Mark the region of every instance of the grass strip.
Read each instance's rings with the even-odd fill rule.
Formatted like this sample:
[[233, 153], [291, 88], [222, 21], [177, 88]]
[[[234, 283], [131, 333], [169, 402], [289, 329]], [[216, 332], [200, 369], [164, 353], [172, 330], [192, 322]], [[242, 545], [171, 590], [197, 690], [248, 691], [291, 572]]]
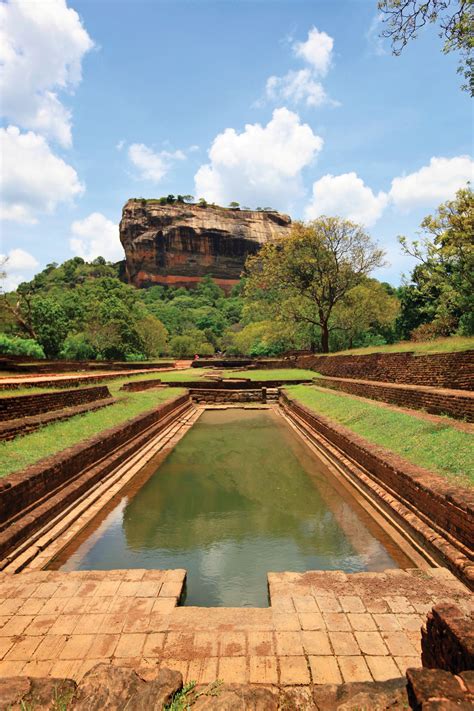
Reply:
[[473, 438], [471, 434], [453, 427], [448, 417], [437, 422], [433, 422], [374, 403], [368, 403], [351, 396], [322, 391], [312, 386], [296, 385], [286, 387], [287, 394], [315, 412], [337, 422], [368, 441], [381, 446], [415, 464], [437, 473], [461, 485], [474, 486], [474, 460], [472, 456]]
[[113, 396], [119, 398], [119, 402], [97, 411], [75, 416], [65, 421], [54, 423], [24, 436], [18, 437], [12, 440], [0, 443], [0, 478], [74, 445], [128, 420], [160, 404], [185, 392], [183, 388], [168, 388], [138, 392], [134, 393], [130, 392], [119, 391], [120, 384], [114, 380], [109, 387]]
[[309, 379], [313, 379], [317, 374], [313, 371], [304, 369], [292, 368], [288, 368], [286, 369], [270, 369], [233, 371], [229, 371], [228, 375], [223, 375], [223, 377], [235, 378], [247, 378], [252, 381], [261, 380], [259, 381], [274, 380], [295, 380], [308, 378]]
[[351, 355], [362, 355], [376, 353], [382, 353], [414, 352], [415, 355], [424, 355], [428, 354], [457, 352], [469, 350], [474, 350], [474, 337], [450, 336], [452, 337], [443, 338], [420, 342], [408, 341], [404, 341], [389, 345], [364, 347], [348, 350], [329, 353], [328, 356]]

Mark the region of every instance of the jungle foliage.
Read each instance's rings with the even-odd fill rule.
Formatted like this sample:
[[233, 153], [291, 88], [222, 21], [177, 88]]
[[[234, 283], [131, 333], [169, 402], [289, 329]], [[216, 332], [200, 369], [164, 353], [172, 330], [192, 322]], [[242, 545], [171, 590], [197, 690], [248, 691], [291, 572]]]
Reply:
[[404, 339], [427, 340], [449, 335], [474, 336], [473, 280], [474, 268], [474, 195], [468, 186], [422, 221], [420, 240], [412, 242], [401, 236], [401, 248], [416, 258], [418, 263], [407, 280], [397, 289], [372, 277], [370, 272], [383, 262], [383, 252], [360, 226], [337, 217], [323, 217], [307, 224], [295, 222], [290, 236], [275, 244], [265, 245], [258, 254], [248, 259], [245, 276], [228, 296], [209, 276], [192, 289], [158, 286], [140, 290], [120, 280], [120, 265], [108, 263], [100, 257], [89, 263], [76, 256], [60, 265], [52, 262], [36, 276], [0, 298], [1, 315], [0, 354], [47, 358], [144, 360], [168, 355], [179, 358], [225, 351], [229, 355], [275, 356], [293, 349], [324, 352], [392, 344]]

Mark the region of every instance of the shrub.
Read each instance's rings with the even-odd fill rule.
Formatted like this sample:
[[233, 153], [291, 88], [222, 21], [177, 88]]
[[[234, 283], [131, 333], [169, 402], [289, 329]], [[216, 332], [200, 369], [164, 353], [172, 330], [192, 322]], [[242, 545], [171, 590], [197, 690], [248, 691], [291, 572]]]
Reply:
[[171, 355], [177, 358], [191, 357], [196, 354], [203, 355], [213, 355], [214, 349], [211, 344], [205, 341], [191, 335], [178, 335], [171, 339], [169, 343], [169, 348]]
[[84, 333], [77, 333], [68, 335], [61, 350], [60, 357], [67, 360], [92, 360], [97, 358], [97, 351]]
[[24, 356], [34, 358], [43, 359], [45, 358], [45, 354], [41, 346], [34, 339], [25, 339], [14, 336], [9, 336], [5, 334], [0, 334], [0, 354], [5, 355]]

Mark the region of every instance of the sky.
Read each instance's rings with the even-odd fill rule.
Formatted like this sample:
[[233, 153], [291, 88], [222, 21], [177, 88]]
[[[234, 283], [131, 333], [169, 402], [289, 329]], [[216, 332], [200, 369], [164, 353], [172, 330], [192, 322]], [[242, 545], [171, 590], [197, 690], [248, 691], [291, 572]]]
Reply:
[[388, 41], [380, 39], [381, 19], [374, 0], [0, 0], [0, 189], [0, 253], [8, 257], [6, 290], [30, 278], [47, 264], [78, 256], [90, 260], [100, 255], [114, 261], [123, 258], [118, 229], [122, 207], [130, 197], [157, 197], [171, 193], [190, 194], [224, 205], [234, 200], [248, 207], [269, 206], [303, 220], [335, 214], [361, 223], [386, 252], [386, 265], [373, 275], [396, 286], [414, 263], [401, 253], [396, 236], [416, 238], [421, 220], [472, 178], [472, 104], [456, 73], [457, 56], [443, 54], [436, 28], [429, 27], [397, 57], [392, 55]]

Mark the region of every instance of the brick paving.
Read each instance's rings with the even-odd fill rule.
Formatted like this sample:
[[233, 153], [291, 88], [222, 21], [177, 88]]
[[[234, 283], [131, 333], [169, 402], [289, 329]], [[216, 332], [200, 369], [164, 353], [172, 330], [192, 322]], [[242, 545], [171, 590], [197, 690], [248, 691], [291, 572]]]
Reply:
[[379, 681], [403, 675], [408, 666], [420, 666], [420, 629], [428, 610], [437, 602], [449, 600], [467, 612], [473, 608], [471, 593], [445, 569], [348, 574], [337, 572], [270, 573], [268, 577], [271, 602], [270, 608], [197, 608], [176, 606], [184, 584], [185, 570], [134, 570], [61, 572], [51, 571], [26, 572], [15, 575], [0, 573], [0, 677], [16, 675], [67, 677], [78, 680], [98, 662], [131, 667], [144, 672], [163, 666], [181, 671], [186, 679], [204, 684], [219, 678], [226, 682], [289, 686], [374, 680]]

